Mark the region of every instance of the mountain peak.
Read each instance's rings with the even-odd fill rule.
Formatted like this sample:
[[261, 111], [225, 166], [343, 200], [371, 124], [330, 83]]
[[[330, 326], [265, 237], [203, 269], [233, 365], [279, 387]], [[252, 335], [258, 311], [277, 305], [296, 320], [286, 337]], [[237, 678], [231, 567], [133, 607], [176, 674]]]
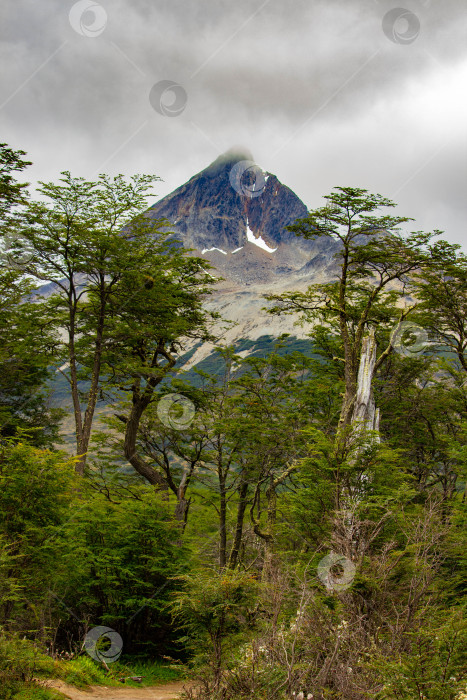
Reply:
[[246, 148], [240, 145], [236, 145], [228, 150], [222, 154], [214, 161], [212, 165], [223, 163], [232, 163], [244, 160], [254, 161], [252, 153]]
[[246, 161], [254, 162], [252, 153], [247, 149], [241, 146], [234, 146], [222, 154], [209, 165], [203, 172], [210, 177], [233, 167], [237, 162]]
[[[221, 155], [210, 165], [150, 208], [150, 215], [155, 218], [164, 218], [170, 222], [170, 229], [175, 237], [187, 248], [211, 261], [225, 280], [242, 286], [288, 278], [302, 269], [313, 258], [325, 251], [330, 252], [329, 240], [316, 242], [298, 238], [285, 228], [297, 219], [305, 217], [307, 213], [306, 205], [273, 174], [267, 173], [257, 180], [258, 187], [241, 189], [232, 178], [232, 170], [239, 161], [254, 162], [252, 154], [245, 147], [235, 146]], [[318, 266], [325, 267], [329, 259], [327, 254]]]

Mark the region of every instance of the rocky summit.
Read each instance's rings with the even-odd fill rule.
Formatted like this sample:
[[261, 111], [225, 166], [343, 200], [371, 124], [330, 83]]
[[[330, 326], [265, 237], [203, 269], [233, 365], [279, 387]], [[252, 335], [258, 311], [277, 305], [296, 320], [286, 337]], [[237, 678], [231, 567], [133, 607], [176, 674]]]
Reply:
[[[150, 217], [167, 219], [175, 237], [195, 255], [206, 258], [222, 278], [209, 304], [237, 325], [224, 333], [224, 341], [230, 343], [242, 338], [256, 339], [262, 335], [279, 335], [284, 332], [301, 335], [290, 317], [275, 318], [266, 314], [264, 294], [294, 289], [303, 289], [313, 282], [323, 281], [332, 275], [337, 244], [326, 237], [315, 241], [302, 239], [285, 228], [307, 214], [307, 208], [298, 196], [272, 173], [265, 172], [256, 164], [247, 150], [235, 148], [222, 155], [207, 167], [149, 209]], [[198, 350], [192, 362], [196, 362], [209, 351], [205, 348]]]
[[154, 218], [166, 218], [170, 223], [170, 228], [185, 247], [193, 249], [196, 255], [202, 255], [212, 263], [227, 281], [246, 286], [264, 283], [287, 284], [293, 278], [312, 275], [325, 270], [331, 261], [334, 247], [330, 239], [315, 241], [301, 239], [285, 228], [296, 220], [307, 215], [307, 209], [304, 203], [272, 173], [264, 172], [254, 163], [251, 154], [246, 150], [232, 149], [218, 158], [206, 168], [148, 210]]

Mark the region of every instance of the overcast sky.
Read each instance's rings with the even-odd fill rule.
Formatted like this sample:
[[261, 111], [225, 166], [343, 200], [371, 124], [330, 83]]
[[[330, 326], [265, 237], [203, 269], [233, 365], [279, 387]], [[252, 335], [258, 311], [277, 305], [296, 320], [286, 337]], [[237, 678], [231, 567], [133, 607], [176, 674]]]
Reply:
[[467, 8], [465, 0], [104, 0], [98, 3], [93, 0], [4, 0], [0, 13], [1, 50], [0, 140], [27, 151], [34, 165], [28, 172], [28, 180], [56, 180], [63, 169], [91, 179], [98, 173], [157, 173], [164, 181], [155, 186], [159, 197], [166, 195], [235, 144], [248, 148], [263, 169], [274, 173], [312, 208], [322, 204], [322, 196], [338, 185], [363, 187], [392, 198], [401, 205], [397, 212], [415, 217], [414, 229], [443, 229], [447, 239], [467, 244]]

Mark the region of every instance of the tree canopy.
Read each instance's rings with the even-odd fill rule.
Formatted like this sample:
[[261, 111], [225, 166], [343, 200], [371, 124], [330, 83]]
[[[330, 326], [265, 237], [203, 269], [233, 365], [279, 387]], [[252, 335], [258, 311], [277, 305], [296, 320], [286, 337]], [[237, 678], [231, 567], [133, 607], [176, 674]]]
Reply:
[[[41, 183], [37, 202], [15, 178], [29, 163], [5, 144], [0, 147], [0, 230], [3, 240], [0, 279], [0, 680], [5, 698], [53, 697], [39, 680], [53, 675], [69, 682], [103, 681], [113, 687], [134, 676], [169, 678], [190, 674], [197, 684], [189, 693], [193, 700], [286, 700], [294, 698], [455, 700], [467, 685], [466, 561], [467, 405], [467, 267], [464, 253], [434, 232], [408, 231], [409, 218], [385, 213], [396, 205], [383, 196], [352, 187], [335, 187], [324, 204], [288, 228], [304, 238], [330, 237], [339, 243], [326, 280], [297, 291], [268, 295], [270, 313], [292, 313], [308, 332], [303, 342], [292, 337], [249, 339], [225, 347], [216, 337], [217, 316], [205, 304], [216, 289], [205, 260], [179, 246], [166, 220], [153, 220], [146, 206], [156, 176], [76, 178], [66, 171], [57, 183]], [[208, 341], [214, 347], [209, 364], [187, 369], [187, 357]], [[67, 414], [57, 410], [56, 397], [60, 391]], [[71, 425], [74, 443], [65, 442]]]

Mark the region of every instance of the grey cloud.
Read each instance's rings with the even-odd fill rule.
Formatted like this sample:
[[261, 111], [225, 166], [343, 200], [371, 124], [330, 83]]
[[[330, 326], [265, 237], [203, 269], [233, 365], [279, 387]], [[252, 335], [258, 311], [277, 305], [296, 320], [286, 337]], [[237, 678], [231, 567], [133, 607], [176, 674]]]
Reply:
[[[317, 0], [271, 1], [181, 0], [101, 0], [108, 16], [105, 31], [94, 39], [78, 35], [70, 26], [67, 15], [74, 2], [61, 0], [19, 0], [4, 7], [0, 51], [5, 69], [1, 78], [2, 103], [30, 76], [37, 72], [0, 111], [2, 139], [28, 151], [34, 163], [31, 179], [53, 179], [65, 168], [89, 177], [103, 164], [108, 172], [157, 172], [166, 182], [157, 189], [163, 196], [236, 142], [245, 143], [260, 163], [294, 188], [310, 207], [335, 184], [362, 185], [389, 195], [407, 178], [412, 178], [399, 194], [401, 203], [428, 228], [449, 226], [451, 237], [459, 239], [465, 215], [463, 196], [466, 174], [462, 100], [454, 95], [437, 122], [433, 115], [440, 75], [461, 73], [467, 60], [464, 38], [467, 22], [462, 0]], [[159, 80], [175, 80], [185, 88], [189, 102], [181, 115], [171, 119], [156, 113], [148, 101], [152, 85]], [[419, 17], [420, 33], [410, 45], [399, 45], [386, 38], [381, 25], [384, 15], [399, 3]], [[416, 170], [444, 141], [436, 126], [439, 119], [455, 141], [415, 175]], [[426, 107], [416, 115], [420, 85], [427, 94]], [[426, 221], [431, 214], [442, 221]], [[37, 70], [56, 50], [57, 54]]]

